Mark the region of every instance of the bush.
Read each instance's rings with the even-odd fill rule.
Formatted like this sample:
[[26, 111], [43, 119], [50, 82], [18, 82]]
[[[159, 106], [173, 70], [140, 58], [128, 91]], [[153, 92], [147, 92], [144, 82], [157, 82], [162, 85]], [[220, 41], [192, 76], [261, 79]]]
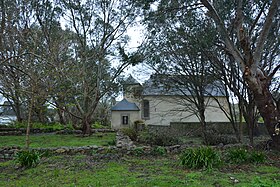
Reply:
[[106, 127], [107, 126], [103, 126], [100, 122], [96, 122], [92, 125], [90, 126], [94, 129], [105, 129]]
[[136, 130], [132, 128], [125, 128], [120, 131], [125, 135], [129, 136], [132, 141], [136, 141], [138, 136], [138, 134]]
[[172, 137], [161, 134], [157, 134], [159, 135], [149, 133], [146, 131], [144, 131], [139, 134], [138, 141], [141, 143], [150, 144], [148, 145], [164, 146], [168, 146], [173, 145], [181, 143], [180, 142], [179, 138], [175, 137]]
[[20, 151], [16, 153], [15, 158], [15, 162], [19, 164], [20, 164], [20, 166], [25, 168], [29, 168], [37, 166], [41, 158], [41, 154], [39, 152], [31, 150], [32, 151], [28, 150], [22, 150], [24, 151]]
[[229, 149], [226, 154], [227, 161], [234, 164], [254, 163], [262, 163], [264, 162], [266, 157], [264, 153], [263, 152], [255, 151], [248, 152], [248, 150], [244, 148], [235, 148], [233, 149]]
[[219, 152], [209, 147], [200, 147], [198, 148], [189, 148], [184, 151], [180, 158], [181, 162], [182, 165], [188, 168], [193, 169], [211, 169], [221, 164], [221, 158]]
[[167, 152], [165, 148], [160, 146], [156, 146], [158, 147], [154, 147], [151, 152], [152, 155], [157, 156], [162, 156], [166, 155], [166, 151]]
[[139, 147], [135, 148], [132, 152], [133, 154], [137, 156], [141, 156], [144, 155], [145, 152], [144, 152], [143, 148]]
[[[207, 133], [207, 137], [208, 145], [217, 145], [221, 143], [224, 145], [229, 144], [234, 144], [238, 143], [238, 140], [234, 137], [227, 135], [222, 135], [215, 133]], [[204, 140], [204, 144], [206, 144], [205, 142]]]
[[246, 163], [248, 161], [249, 155], [247, 150], [243, 148], [233, 148], [228, 150], [227, 151], [226, 156], [227, 160], [231, 163], [236, 164]]
[[263, 152], [256, 151], [252, 151], [250, 154], [249, 161], [252, 163], [261, 163], [265, 162], [266, 156]]

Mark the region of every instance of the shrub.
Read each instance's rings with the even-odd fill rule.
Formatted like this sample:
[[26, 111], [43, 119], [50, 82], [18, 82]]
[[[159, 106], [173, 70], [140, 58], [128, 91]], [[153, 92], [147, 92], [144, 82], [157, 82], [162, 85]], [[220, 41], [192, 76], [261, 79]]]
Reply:
[[132, 152], [133, 154], [137, 156], [141, 156], [144, 155], [145, 152], [144, 152], [143, 148], [139, 147], [135, 148]]
[[114, 139], [107, 142], [108, 147], [109, 146], [115, 146], [116, 144], [116, 140]]
[[200, 147], [198, 148], [189, 148], [184, 151], [180, 158], [181, 162], [181, 164], [185, 167], [192, 169], [211, 169], [221, 164], [221, 158], [219, 152], [209, 147]]
[[226, 157], [227, 161], [234, 164], [254, 163], [262, 163], [265, 161], [266, 155], [262, 152], [256, 151], [254, 150], [250, 152], [247, 149], [243, 148], [235, 148], [227, 150]]
[[15, 158], [15, 162], [19, 164], [20, 164], [21, 167], [29, 168], [37, 166], [41, 158], [41, 154], [39, 152], [31, 150], [32, 151], [28, 150], [22, 150], [24, 151], [20, 151], [16, 153]]
[[138, 136], [138, 134], [136, 130], [132, 128], [125, 128], [120, 131], [125, 135], [129, 136], [132, 141], [136, 141]]
[[227, 150], [226, 157], [229, 162], [235, 164], [239, 164], [246, 163], [248, 161], [249, 155], [248, 151], [246, 149], [242, 148], [234, 148]]
[[162, 146], [168, 146], [178, 144], [180, 143], [180, 141], [178, 137], [173, 137], [167, 136], [163, 134], [153, 134], [146, 132], [148, 131], [144, 131], [140, 133], [138, 139], [139, 142], [142, 143], [153, 145]]
[[249, 156], [249, 161], [252, 163], [261, 163], [265, 162], [266, 156], [263, 152], [257, 151], [255, 151], [255, 150], [251, 152]]
[[[217, 145], [221, 143], [225, 145], [228, 144], [234, 144], [238, 143], [238, 140], [234, 137], [227, 135], [222, 135], [215, 133], [207, 133], [207, 137], [208, 145]], [[204, 143], [205, 145], [205, 142]]]
[[90, 126], [94, 129], [103, 129], [107, 127], [103, 126], [100, 122], [95, 122], [93, 125]]
[[167, 152], [165, 148], [160, 146], [156, 146], [158, 147], [154, 147], [151, 152], [152, 155], [157, 156], [162, 156], [166, 155], [166, 151]]

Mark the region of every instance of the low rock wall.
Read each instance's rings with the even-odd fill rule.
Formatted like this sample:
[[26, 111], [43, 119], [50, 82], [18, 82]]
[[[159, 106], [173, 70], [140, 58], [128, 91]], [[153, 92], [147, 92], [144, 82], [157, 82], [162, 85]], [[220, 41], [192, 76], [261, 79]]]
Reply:
[[[168, 126], [151, 125], [147, 125], [147, 128], [150, 133], [159, 134], [163, 134], [167, 136], [173, 137], [176, 136], [176, 137], [181, 136], [197, 136], [201, 135], [201, 127], [200, 123], [176, 123], [170, 123], [170, 125]], [[234, 134], [234, 132], [232, 126], [230, 123], [208, 123], [207, 126], [208, 129], [211, 129], [220, 134], [229, 134], [227, 135]], [[262, 135], [266, 135], [268, 134], [264, 124], [260, 123], [259, 123], [254, 131], [255, 136]], [[242, 125], [242, 131], [243, 135], [248, 134], [248, 128], [244, 122]]]
[[[41, 153], [53, 155], [59, 155], [63, 154], [68, 155], [81, 154], [92, 155], [93, 157], [101, 159], [106, 158], [118, 158], [124, 155], [132, 155], [138, 153], [140, 149], [143, 155], [147, 155], [152, 154], [154, 147], [148, 146], [136, 146], [130, 138], [120, 132], [117, 132], [116, 137], [116, 146], [99, 146], [93, 145], [77, 147], [63, 147], [47, 148], [43, 148], [31, 149], [37, 151]], [[17, 152], [22, 150], [22, 148], [13, 146], [14, 147], [4, 147], [0, 148], [0, 159], [12, 159]], [[179, 152], [187, 146], [181, 145], [174, 145], [170, 146], [164, 147], [167, 153], [175, 153]]]

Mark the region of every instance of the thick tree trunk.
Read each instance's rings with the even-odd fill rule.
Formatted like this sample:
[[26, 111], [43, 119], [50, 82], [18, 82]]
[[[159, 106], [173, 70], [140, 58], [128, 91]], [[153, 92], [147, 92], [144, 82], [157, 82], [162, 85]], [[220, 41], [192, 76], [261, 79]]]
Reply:
[[[276, 128], [280, 121], [280, 112], [277, 108], [275, 104], [269, 89], [269, 81], [271, 80], [264, 79], [259, 81], [259, 89], [256, 84], [252, 84], [250, 81], [245, 79], [247, 82], [250, 88], [253, 93], [256, 104], [261, 116], [263, 117], [265, 126], [266, 126], [268, 132], [272, 139], [272, 143], [274, 148], [280, 150], [280, 134], [275, 133], [275, 128]], [[261, 92], [258, 90], [262, 90]]]
[[85, 117], [82, 121], [82, 134], [85, 136], [91, 135], [92, 134], [91, 129], [91, 125], [90, 121], [88, 117]]

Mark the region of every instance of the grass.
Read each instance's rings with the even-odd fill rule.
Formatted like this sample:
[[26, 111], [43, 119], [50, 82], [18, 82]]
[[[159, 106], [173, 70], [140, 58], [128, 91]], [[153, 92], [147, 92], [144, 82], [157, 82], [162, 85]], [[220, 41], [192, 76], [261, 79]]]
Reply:
[[[90, 156], [81, 155], [69, 156], [54, 156], [47, 158], [43, 158], [41, 163], [35, 168], [24, 170], [16, 169], [14, 161], [0, 162], [0, 186], [47, 186], [83, 186], [129, 186], [134, 187], [141, 186], [172, 186], [176, 187], [185, 186], [195, 187], [206, 186], [247, 186], [251, 187], [264, 186], [280, 186], [280, 168], [275, 166], [267, 165], [246, 165], [237, 169], [227, 166], [221, 170], [206, 171], [194, 170], [186, 170], [178, 166], [178, 158], [175, 156], [157, 158], [151, 157], [124, 157], [118, 160], [95, 160]], [[238, 179], [237, 183], [232, 179]]]
[[[74, 146], [98, 145], [99, 146], [108, 144], [108, 142], [112, 142], [115, 138], [115, 133], [108, 133], [100, 135], [97, 133], [91, 136], [87, 137], [80, 137], [72, 135], [57, 135], [53, 134], [31, 135], [30, 138], [31, 143], [30, 146], [32, 148], [45, 148], [49, 147]], [[25, 136], [0, 136], [0, 147], [13, 146], [21, 146], [21, 147], [25, 146]]]

